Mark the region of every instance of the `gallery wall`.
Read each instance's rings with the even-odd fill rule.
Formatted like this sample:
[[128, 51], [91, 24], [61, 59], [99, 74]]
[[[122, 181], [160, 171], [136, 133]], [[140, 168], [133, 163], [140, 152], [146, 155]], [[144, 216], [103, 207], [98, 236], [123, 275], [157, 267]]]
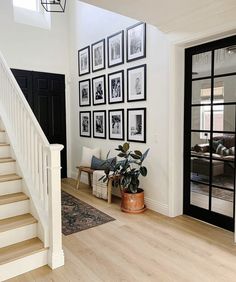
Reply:
[[[114, 149], [122, 142], [118, 141], [99, 139], [79, 137], [79, 110], [85, 111], [118, 109], [122, 108], [125, 109], [125, 126], [127, 121], [126, 110], [128, 108], [147, 107], [147, 126], [146, 130], [147, 136], [147, 140], [146, 144], [136, 143], [131, 143], [131, 147], [143, 151], [147, 148], [150, 148], [150, 153], [146, 161], [146, 165], [148, 169], [148, 176], [141, 179], [140, 187], [144, 188], [146, 197], [146, 202], [149, 207], [165, 214], [168, 214], [168, 193], [169, 165], [168, 161], [169, 155], [169, 106], [169, 59], [170, 46], [166, 37], [153, 26], [147, 24], [147, 54], [146, 58], [129, 63], [126, 62], [122, 65], [93, 73], [79, 77], [78, 74], [78, 50], [94, 43], [121, 30], [127, 31], [125, 29], [138, 21], [77, 1], [70, 1], [68, 6], [70, 15], [68, 29], [70, 32], [70, 66], [71, 80], [70, 84], [71, 92], [71, 132], [73, 132], [71, 140], [72, 162], [72, 168], [71, 175], [76, 178], [76, 167], [79, 163], [81, 159], [82, 146], [87, 146], [93, 148], [101, 147], [102, 153], [104, 159], [109, 149], [112, 155], [116, 155]], [[127, 100], [127, 93], [126, 89], [127, 83], [126, 72], [127, 68], [137, 66], [143, 64], [147, 64], [147, 100], [138, 102], [118, 104], [108, 104], [104, 105], [79, 108], [79, 102], [78, 81], [104, 74], [108, 74], [119, 70], [125, 70], [125, 100]]]

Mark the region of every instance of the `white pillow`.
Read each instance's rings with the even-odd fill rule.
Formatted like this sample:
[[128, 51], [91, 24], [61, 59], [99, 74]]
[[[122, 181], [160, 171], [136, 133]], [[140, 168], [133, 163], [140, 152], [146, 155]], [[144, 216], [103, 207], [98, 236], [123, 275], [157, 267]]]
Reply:
[[91, 166], [92, 157], [94, 156], [98, 158], [100, 158], [100, 151], [102, 151], [98, 148], [92, 149], [87, 147], [83, 147], [82, 150], [82, 157], [81, 161], [80, 166], [89, 167]]

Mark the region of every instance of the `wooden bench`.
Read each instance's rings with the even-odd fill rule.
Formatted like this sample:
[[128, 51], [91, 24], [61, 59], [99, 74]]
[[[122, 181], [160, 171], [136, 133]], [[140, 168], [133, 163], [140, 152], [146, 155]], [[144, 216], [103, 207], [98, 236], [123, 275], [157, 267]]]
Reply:
[[[81, 173], [84, 172], [88, 174], [88, 182], [90, 187], [92, 187], [92, 182], [91, 177], [94, 171], [94, 170], [88, 167], [85, 167], [79, 166], [75, 168], [79, 169], [78, 170], [78, 174], [76, 186], [76, 189], [79, 189]], [[108, 198], [108, 204], [112, 203], [111, 202], [112, 194], [112, 185], [114, 178], [113, 176], [110, 176], [108, 180], [108, 185], [107, 183], [108, 190], [107, 188]], [[117, 175], [116, 178], [117, 180]], [[118, 177], [119, 179], [119, 176]]]
[[79, 189], [80, 181], [81, 173], [84, 172], [88, 174], [88, 182], [90, 187], [92, 187], [92, 183], [91, 176], [93, 174], [94, 170], [88, 167], [79, 166], [75, 168], [79, 169], [78, 170], [78, 176], [77, 178], [76, 189]]

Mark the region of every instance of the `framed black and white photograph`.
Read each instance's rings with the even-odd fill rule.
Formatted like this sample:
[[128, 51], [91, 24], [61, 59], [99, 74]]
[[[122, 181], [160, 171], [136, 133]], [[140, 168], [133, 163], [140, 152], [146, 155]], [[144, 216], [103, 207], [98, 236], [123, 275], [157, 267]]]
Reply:
[[136, 142], [146, 143], [146, 108], [136, 108], [132, 109], [127, 109], [127, 141]]
[[90, 73], [90, 46], [88, 46], [84, 48], [79, 50], [78, 53], [78, 68], [79, 76], [85, 75]]
[[89, 106], [91, 105], [91, 96], [90, 83], [90, 79], [86, 79], [88, 80], [79, 81], [79, 105], [80, 107]]
[[99, 138], [106, 139], [106, 111], [104, 110], [100, 110], [102, 111], [93, 111], [93, 137], [95, 138]]
[[124, 110], [122, 109], [118, 109], [116, 110], [109, 110], [108, 115], [109, 136], [109, 139], [114, 140], [124, 140]]
[[116, 103], [120, 103], [124, 102], [124, 72], [123, 70], [121, 71], [115, 72], [108, 75], [108, 100], [109, 104]]
[[113, 67], [124, 63], [124, 31], [121, 31], [117, 33], [112, 35], [107, 38], [107, 44], [108, 62], [108, 67]]
[[92, 44], [92, 71], [95, 72], [100, 70], [105, 69], [105, 39], [104, 39]]
[[92, 83], [93, 89], [92, 93], [93, 97], [93, 105], [97, 105], [106, 104], [106, 82], [105, 75], [101, 75], [103, 76], [96, 77], [92, 79]]
[[127, 69], [127, 101], [130, 102], [146, 100], [146, 63], [145, 65], [141, 65], [136, 67], [134, 67]]
[[140, 59], [146, 57], [146, 24], [142, 22], [140, 22], [128, 28], [127, 27], [126, 41], [127, 62], [129, 62]]
[[80, 126], [80, 136], [83, 137], [91, 137], [91, 112], [89, 111], [81, 111], [79, 112]]

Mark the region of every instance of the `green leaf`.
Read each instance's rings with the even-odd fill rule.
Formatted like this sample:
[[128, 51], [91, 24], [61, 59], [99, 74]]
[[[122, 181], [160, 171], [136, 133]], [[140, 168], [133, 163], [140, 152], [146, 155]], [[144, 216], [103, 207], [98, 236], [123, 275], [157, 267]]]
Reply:
[[123, 149], [126, 153], [128, 151], [130, 146], [129, 147], [129, 142], [128, 144], [127, 142], [123, 144]]
[[122, 157], [126, 157], [126, 154], [121, 152], [121, 153], [118, 154], [118, 156], [122, 158]]
[[147, 149], [143, 155], [142, 155], [141, 159], [142, 163], [146, 158], [150, 149]]
[[138, 150], [134, 150], [134, 153], [139, 156], [142, 157], [142, 153]]
[[146, 176], [147, 174], [147, 168], [143, 166], [141, 167], [140, 168], [140, 172], [142, 176]]
[[131, 154], [131, 157], [134, 159], [140, 159], [140, 156], [139, 156], [135, 154]]

